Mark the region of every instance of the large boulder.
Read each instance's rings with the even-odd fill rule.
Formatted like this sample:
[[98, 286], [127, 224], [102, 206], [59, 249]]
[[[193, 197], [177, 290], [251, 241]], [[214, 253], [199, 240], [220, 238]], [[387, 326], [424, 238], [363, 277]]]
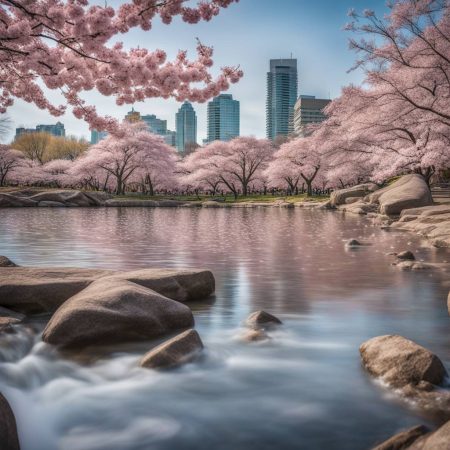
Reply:
[[112, 277], [116, 279], [125, 279], [153, 290], [162, 295], [181, 302], [186, 302], [203, 299], [211, 295], [215, 290], [215, 280], [211, 271], [207, 270], [184, 270], [162, 269], [141, 269], [140, 270], [118, 273]]
[[142, 367], [158, 369], [173, 368], [189, 362], [196, 358], [203, 349], [203, 344], [197, 331], [190, 329], [161, 344], [144, 355], [140, 363]]
[[59, 203], [64, 204], [68, 203], [69, 204], [79, 206], [89, 206], [95, 203], [90, 200], [85, 194], [79, 191], [67, 190], [54, 190], [52, 191], [47, 191], [36, 194], [30, 197], [30, 199], [39, 202], [39, 206], [47, 205], [48, 206], [55, 205]]
[[417, 174], [411, 174], [400, 177], [400, 179], [390, 185], [371, 194], [366, 199], [371, 203], [376, 203], [380, 205], [380, 213], [391, 216], [399, 215], [403, 210], [431, 205], [433, 204], [431, 192], [423, 177]]
[[387, 440], [373, 448], [372, 450], [405, 450], [409, 448], [415, 441], [429, 432], [428, 428], [422, 425], [418, 425], [407, 430], [401, 432], [393, 436]]
[[0, 207], [29, 207], [36, 206], [37, 202], [24, 197], [20, 197], [10, 194], [4, 193], [0, 193]]
[[17, 267], [17, 265], [8, 258], [5, 256], [1, 256], [0, 254], [0, 267]]
[[375, 450], [450, 450], [450, 420], [433, 432], [429, 432], [426, 426], [420, 425], [399, 433], [372, 449]]
[[43, 333], [43, 340], [48, 343], [67, 348], [78, 348], [93, 345], [100, 345], [135, 340], [144, 340], [167, 334], [179, 329], [191, 327], [194, 323], [192, 312], [187, 306], [163, 296], [147, 288], [125, 280], [113, 280], [109, 278], [99, 280], [91, 284], [85, 289], [65, 302], [54, 314], [47, 325]]
[[19, 439], [18, 440], [17, 428], [15, 418], [11, 408], [8, 402], [0, 392], [0, 450], [20, 450]]
[[90, 200], [93, 205], [98, 206], [103, 206], [107, 200], [112, 199], [113, 195], [106, 192], [100, 191], [84, 191], [83, 194]]
[[212, 294], [215, 288], [214, 276], [210, 271], [204, 270], [145, 269], [126, 272], [117, 272], [109, 270], [66, 268], [41, 268], [8, 267], [0, 269], [0, 306], [5, 306], [24, 313], [53, 312], [65, 301], [85, 288], [91, 283], [103, 277], [109, 277], [113, 280], [128, 280], [158, 292], [162, 295], [181, 302], [185, 302], [205, 298]]
[[442, 363], [439, 358], [428, 350], [424, 348], [412, 341], [398, 335], [385, 335], [370, 339], [360, 346], [360, 352], [365, 369], [374, 376], [379, 377], [385, 382], [394, 387], [400, 388], [410, 385], [417, 385], [422, 382], [429, 383], [433, 385], [441, 385], [447, 373]]
[[0, 306], [4, 306], [19, 312], [30, 313], [50, 312], [54, 311], [65, 301], [85, 288], [91, 283], [103, 276], [115, 273], [107, 270], [64, 268], [38, 268], [16, 267], [0, 268]]
[[355, 198], [359, 198], [364, 197], [369, 194], [379, 189], [377, 185], [373, 183], [365, 183], [367, 184], [362, 184], [343, 189], [332, 191], [330, 198], [330, 202], [331, 206], [336, 206], [348, 203], [346, 199]]

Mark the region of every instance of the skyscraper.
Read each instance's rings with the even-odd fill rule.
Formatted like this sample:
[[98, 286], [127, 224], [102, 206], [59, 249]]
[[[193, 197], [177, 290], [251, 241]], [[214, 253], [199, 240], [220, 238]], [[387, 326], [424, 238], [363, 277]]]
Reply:
[[217, 140], [228, 141], [239, 135], [240, 129], [240, 106], [239, 101], [233, 99], [231, 94], [221, 94], [208, 103], [207, 110], [207, 129], [208, 127], [207, 141], [210, 142]]
[[290, 59], [276, 59], [270, 60], [270, 70], [267, 74], [267, 91], [266, 114], [266, 130], [267, 138], [274, 140], [278, 136], [286, 136], [294, 132], [294, 108], [297, 98], [298, 81], [297, 72], [297, 59]]
[[155, 114], [150, 115], [143, 115], [141, 116], [141, 120], [147, 124], [149, 131], [150, 131], [155, 134], [161, 135], [165, 135], [167, 132], [167, 122], [168, 121], [157, 118]]
[[108, 132], [104, 131], [99, 131], [95, 129], [92, 129], [91, 132], [91, 139], [90, 143], [93, 145], [97, 144], [100, 141], [108, 136]]
[[56, 124], [46, 125], [41, 124], [36, 126], [34, 129], [30, 128], [26, 128], [22, 127], [16, 128], [16, 132], [15, 139], [17, 139], [21, 134], [36, 133], [47, 133], [56, 136], [61, 137], [65, 137], [65, 129], [64, 124], [58, 121]]
[[190, 143], [191, 144], [197, 142], [197, 120], [195, 111], [192, 106], [189, 102], [185, 101], [179, 109], [176, 115], [176, 146], [179, 152], [184, 152], [185, 150], [186, 144]]
[[305, 128], [310, 124], [315, 123], [319, 123], [325, 120], [326, 116], [323, 110], [332, 101], [328, 99], [318, 99], [314, 96], [306, 95], [301, 95], [295, 104], [294, 121], [295, 134], [299, 136], [304, 136], [306, 132]]

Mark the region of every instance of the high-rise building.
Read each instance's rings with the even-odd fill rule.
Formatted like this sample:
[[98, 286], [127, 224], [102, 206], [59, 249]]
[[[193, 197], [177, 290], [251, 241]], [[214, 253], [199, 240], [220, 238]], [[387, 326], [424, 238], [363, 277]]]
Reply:
[[20, 135], [24, 134], [35, 133], [47, 133], [55, 136], [59, 136], [64, 137], [65, 135], [65, 128], [63, 123], [57, 122], [56, 124], [46, 125], [41, 124], [36, 126], [36, 128], [28, 128], [20, 127], [16, 129], [15, 139], [17, 139]]
[[297, 98], [298, 81], [297, 70], [297, 59], [276, 59], [270, 60], [270, 70], [267, 74], [267, 90], [266, 113], [266, 130], [267, 138], [274, 140], [278, 136], [286, 136], [293, 133], [294, 129], [294, 108]]
[[232, 95], [228, 94], [221, 94], [208, 103], [207, 110], [207, 141], [210, 142], [217, 140], [228, 141], [240, 135], [240, 106], [239, 101], [233, 99]]
[[139, 112], [134, 110], [134, 106], [132, 109], [132, 110], [127, 113], [125, 117], [125, 120], [131, 123], [139, 122], [141, 120], [141, 116]]
[[93, 129], [91, 132], [91, 139], [90, 143], [93, 145], [97, 144], [100, 141], [108, 136], [108, 133], [105, 131], [100, 131]]
[[306, 126], [313, 123], [319, 123], [325, 120], [326, 116], [323, 110], [332, 101], [328, 99], [318, 99], [314, 96], [306, 95], [301, 95], [295, 104], [294, 113], [294, 123], [295, 135], [304, 136]]
[[184, 152], [187, 144], [192, 144], [197, 142], [197, 120], [195, 111], [190, 102], [185, 101], [179, 109], [176, 115], [176, 146], [179, 152]]
[[167, 122], [168, 121], [157, 118], [156, 115], [143, 115], [139, 118], [147, 124], [149, 131], [155, 134], [161, 135], [165, 135], [167, 132]]
[[175, 131], [167, 130], [165, 134], [163, 136], [165, 143], [173, 147], [176, 147], [176, 133]]

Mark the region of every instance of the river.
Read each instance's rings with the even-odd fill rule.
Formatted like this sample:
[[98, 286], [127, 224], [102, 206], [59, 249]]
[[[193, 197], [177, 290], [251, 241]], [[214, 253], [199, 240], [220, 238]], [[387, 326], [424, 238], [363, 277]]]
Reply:
[[[0, 252], [20, 265], [94, 267], [125, 270], [144, 267], [209, 268], [216, 277], [217, 287], [215, 297], [205, 302], [192, 304], [197, 328], [206, 348], [201, 360], [171, 372], [157, 372], [137, 367], [140, 357], [155, 343], [145, 342], [114, 347], [110, 353], [71, 358], [61, 355], [39, 339], [47, 317], [36, 317], [15, 334], [0, 337], [0, 391], [7, 397], [15, 413], [23, 450], [299, 450], [320, 449], [365, 450], [404, 428], [421, 423], [434, 425], [433, 419], [403, 403], [372, 380], [361, 368], [358, 347], [365, 339], [384, 334], [401, 334], [434, 351], [450, 369], [450, 324], [446, 303], [448, 289], [441, 274], [403, 272], [392, 266], [390, 252], [409, 249], [424, 261], [450, 261], [450, 252], [429, 247], [418, 236], [380, 230], [366, 218], [314, 210], [267, 208], [255, 209], [47, 208], [1, 209], [0, 214]], [[260, 308], [276, 315], [284, 322], [267, 342], [248, 344], [239, 339], [246, 316]], [[352, 237], [369, 244], [354, 250], [346, 249], [344, 242]]]

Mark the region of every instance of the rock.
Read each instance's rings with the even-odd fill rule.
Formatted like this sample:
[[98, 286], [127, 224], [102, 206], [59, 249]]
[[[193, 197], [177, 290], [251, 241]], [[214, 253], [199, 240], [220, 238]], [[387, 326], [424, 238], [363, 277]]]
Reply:
[[13, 333], [14, 331], [13, 327], [12, 326], [17, 324], [21, 321], [17, 319], [12, 317], [1, 317], [0, 315], [0, 333]]
[[450, 205], [431, 205], [433, 206], [428, 206], [403, 210], [400, 215], [402, 217], [406, 215], [419, 216], [430, 216], [435, 215], [446, 214], [450, 213]]
[[362, 197], [348, 197], [346, 198], [344, 203], [347, 204], [351, 204], [357, 202], [362, 201]]
[[26, 314], [31, 313], [50, 312], [54, 311], [65, 301], [85, 288], [91, 283], [103, 276], [112, 274], [115, 272], [104, 270], [64, 268], [34, 268], [18, 267], [0, 269], [0, 305]]
[[17, 265], [8, 258], [5, 256], [0, 256], [0, 267], [17, 267]]
[[447, 298], [447, 306], [449, 314], [450, 316], [450, 291]]
[[380, 206], [380, 213], [392, 216], [399, 215], [403, 210], [408, 209], [432, 205], [433, 201], [430, 190], [423, 177], [417, 174], [410, 174], [401, 177], [400, 179], [390, 185], [371, 194], [367, 198], [370, 203], [378, 203]]
[[124, 199], [117, 199], [113, 198], [105, 201], [104, 205], [110, 207], [154, 207], [159, 206], [157, 202], [153, 200], [146, 200]]
[[422, 425], [420, 425], [411, 428], [405, 431], [399, 433], [395, 435], [386, 441], [376, 446], [371, 450], [407, 450], [415, 441], [429, 432], [428, 428]]
[[396, 255], [397, 259], [404, 260], [415, 260], [415, 258], [414, 254], [410, 251], [404, 251], [402, 252], [401, 252]]
[[379, 377], [385, 382], [394, 387], [401, 388], [410, 384], [417, 385], [422, 381], [428, 382], [434, 385], [441, 385], [447, 373], [442, 363], [438, 357], [426, 349], [410, 340], [398, 335], [385, 335], [370, 339], [360, 346], [360, 352], [364, 366], [368, 372], [374, 376]]
[[40, 201], [38, 204], [39, 207], [66, 207], [66, 204], [62, 202], [50, 201]]
[[103, 277], [111, 277], [116, 280], [128, 280], [153, 290], [165, 296], [181, 302], [204, 299], [214, 293], [215, 285], [214, 275], [209, 271], [202, 270], [145, 269], [127, 272], [117, 272], [109, 270], [65, 268], [40, 268], [12, 267], [10, 268], [0, 269], [0, 306], [5, 306], [17, 311], [27, 313], [50, 312], [54, 311], [65, 301], [85, 288], [91, 283]]
[[444, 267], [437, 264], [418, 262], [407, 260], [401, 262], [396, 264], [396, 267], [404, 271], [426, 271], [439, 269], [443, 269]]
[[257, 330], [251, 329], [253, 330], [248, 330], [245, 332], [240, 336], [241, 340], [245, 341], [246, 342], [257, 342], [266, 340], [270, 339], [269, 335], [262, 329], [255, 329]]
[[380, 188], [378, 186], [372, 183], [370, 183], [357, 185], [349, 188], [334, 191], [331, 193], [330, 200], [331, 205], [334, 206], [345, 204], [348, 198], [357, 197], [363, 197], [370, 193], [375, 191]]
[[355, 247], [362, 246], [362, 245], [359, 241], [355, 239], [350, 239], [352, 240], [347, 241], [345, 245], [348, 247]]
[[144, 340], [163, 335], [179, 329], [191, 327], [194, 322], [192, 312], [187, 306], [163, 296], [147, 288], [125, 280], [113, 280], [109, 278], [95, 281], [86, 288], [65, 302], [54, 314], [47, 325], [43, 333], [43, 340], [48, 343], [62, 347], [71, 348], [78, 348], [91, 345], [101, 345], [136, 340]]
[[0, 193], [0, 207], [29, 207], [36, 206], [37, 202], [24, 197], [18, 197], [12, 194]]
[[208, 200], [210, 201], [206, 201], [202, 202], [202, 207], [205, 208], [222, 208], [223, 206], [224, 205], [216, 201]]
[[281, 320], [274, 316], [264, 311], [260, 310], [253, 313], [249, 315], [249, 316], [246, 320], [246, 324], [251, 327], [257, 328], [261, 326], [263, 327], [266, 326], [277, 325], [282, 324]]
[[190, 329], [164, 342], [147, 353], [142, 359], [140, 363], [141, 367], [157, 369], [163, 369], [176, 367], [189, 362], [196, 358], [203, 348], [203, 344], [196, 330]]
[[8, 402], [4, 396], [0, 393], [0, 450], [20, 450], [19, 440], [18, 438], [16, 422], [13, 412]]
[[450, 450], [450, 421], [448, 421], [434, 432], [427, 434], [422, 438], [415, 441], [407, 450]]
[[13, 318], [19, 320], [17, 321], [21, 321], [24, 320], [26, 316], [25, 315], [15, 311], [9, 310], [11, 309], [5, 308], [0, 306], [0, 318], [3, 317]]
[[153, 290], [162, 295], [181, 302], [187, 302], [206, 298], [215, 292], [215, 280], [211, 271], [205, 270], [183, 270], [161, 269], [142, 269], [128, 272], [119, 273], [113, 276], [114, 278], [125, 279]]
[[100, 191], [84, 191], [83, 193], [90, 201], [92, 205], [99, 206], [103, 206], [107, 200], [112, 199], [113, 195], [106, 192]]

